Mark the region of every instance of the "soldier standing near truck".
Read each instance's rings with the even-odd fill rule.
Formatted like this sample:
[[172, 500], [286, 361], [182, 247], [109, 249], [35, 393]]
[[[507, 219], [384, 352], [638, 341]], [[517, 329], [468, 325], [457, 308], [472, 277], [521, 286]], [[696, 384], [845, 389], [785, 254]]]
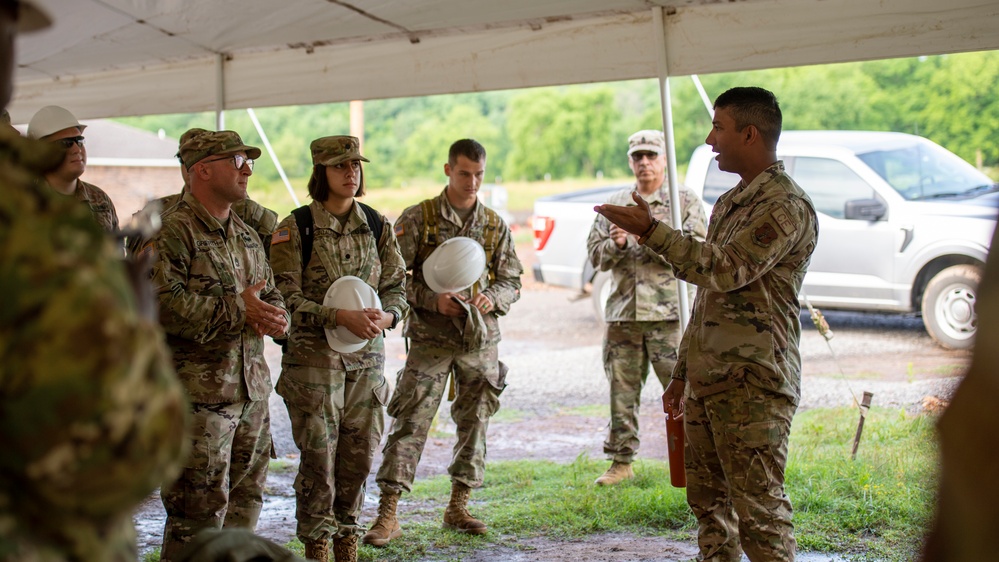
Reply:
[[[615, 485], [634, 476], [632, 463], [639, 449], [638, 415], [642, 389], [648, 376], [650, 363], [664, 389], [669, 384], [682, 331], [679, 321], [677, 286], [671, 267], [661, 256], [637, 242], [636, 238], [597, 213], [587, 241], [590, 262], [596, 270], [611, 272], [611, 291], [604, 308], [606, 327], [603, 349], [604, 368], [610, 387], [610, 429], [603, 448], [613, 464], [594, 482], [598, 485]], [[643, 130], [635, 133], [627, 140], [629, 165], [636, 178], [635, 186], [612, 194], [607, 203], [619, 205], [633, 204], [630, 193], [635, 190], [647, 201], [656, 219], [671, 223], [671, 211], [666, 174], [665, 137], [659, 130]], [[679, 190], [683, 231], [700, 240], [705, 239], [707, 219], [701, 201], [691, 189], [680, 184]]]

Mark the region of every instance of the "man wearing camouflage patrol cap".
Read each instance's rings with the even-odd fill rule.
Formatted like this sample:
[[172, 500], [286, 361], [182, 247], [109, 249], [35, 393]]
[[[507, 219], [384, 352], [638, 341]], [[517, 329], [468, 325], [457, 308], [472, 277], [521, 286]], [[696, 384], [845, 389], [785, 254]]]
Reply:
[[[596, 481], [597, 485], [614, 485], [633, 477], [632, 463], [639, 449], [638, 416], [642, 389], [648, 376], [650, 363], [664, 390], [669, 383], [682, 331], [679, 321], [677, 286], [671, 267], [653, 252], [638, 243], [636, 238], [598, 214], [595, 218], [587, 240], [590, 262], [596, 270], [611, 272], [611, 290], [604, 309], [606, 328], [603, 349], [604, 368], [610, 387], [610, 428], [603, 449], [613, 463]], [[607, 203], [619, 205], [632, 204], [631, 193], [636, 190], [648, 204], [654, 217], [670, 225], [672, 216], [666, 172], [665, 137], [659, 130], [641, 130], [629, 136], [627, 156], [636, 180], [635, 186], [612, 194]], [[702, 241], [705, 237], [707, 218], [700, 199], [690, 188], [680, 184], [679, 191], [683, 231]]]
[[260, 155], [260, 149], [246, 145], [233, 130], [195, 134], [180, 147], [180, 157], [190, 176], [190, 190], [162, 216], [162, 228], [149, 245], [156, 258], [153, 269], [153, 283], [157, 290], [160, 319], [167, 335], [177, 373], [191, 401], [193, 421], [188, 436], [193, 448], [176, 483], [161, 488], [161, 495], [167, 514], [161, 559], [174, 562], [185, 543], [189, 543], [200, 529], [234, 527], [254, 529], [262, 505], [263, 487], [272, 450], [268, 405], [271, 383], [263, 351], [263, 336], [280, 337], [286, 333], [289, 317], [275, 284], [259, 236], [231, 211], [232, 204], [245, 198], [247, 181], [252, 172], [252, 159]]
[[[305, 547], [306, 558], [327, 562], [331, 543], [336, 562], [354, 562], [357, 557], [357, 540], [363, 531], [359, 519], [364, 501], [365, 485], [384, 427], [384, 407], [390, 390], [384, 375], [385, 353], [383, 330], [393, 329], [408, 310], [405, 287], [405, 265], [387, 218], [355, 199], [365, 193], [364, 177], [358, 139], [351, 136], [332, 136], [315, 139], [311, 144], [313, 171], [307, 187], [313, 202], [285, 218], [273, 234], [271, 261], [276, 283], [292, 313], [291, 329], [276, 390], [286, 403], [296, 445], [301, 452], [296, 485], [296, 534]], [[357, 282], [356, 287], [378, 296], [381, 306], [354, 310], [338, 308], [325, 298], [331, 285]], [[328, 341], [327, 331], [345, 329], [361, 341], [355, 345], [333, 349]], [[311, 219], [311, 248], [306, 250], [298, 220], [305, 215]]]
[[[277, 213], [265, 207], [254, 201], [249, 197], [232, 205], [232, 211], [238, 216], [252, 229], [257, 232], [263, 244], [265, 253], [269, 253], [271, 235], [277, 225]], [[189, 189], [189, 180], [187, 167], [181, 162], [180, 168], [183, 184], [181, 192], [158, 198], [147, 203], [142, 210], [136, 212], [135, 216], [145, 213], [149, 213], [155, 206], [161, 214], [178, 202]], [[126, 248], [129, 255], [136, 256], [149, 241], [140, 235], [136, 234], [129, 237], [126, 243]], [[179, 139], [178, 147], [182, 145], [187, 141], [197, 135], [210, 132], [201, 128], [191, 128], [184, 132]], [[180, 160], [180, 150], [175, 156]]]
[[[0, 323], [0, 487], [0, 560], [25, 561], [121, 561], [138, 559], [132, 512], [152, 490], [175, 475], [184, 451], [185, 398], [171, 366], [161, 329], [137, 304], [150, 297], [140, 275], [130, 275], [106, 233], [80, 202], [38, 185], [43, 175], [62, 164], [65, 151], [51, 144], [22, 138], [14, 131], [0, 130], [0, 275], [5, 320]], [[10, 96], [15, 33], [47, 27], [50, 20], [31, 1], [0, 0], [0, 109], [6, 106]]]
[[633, 235], [672, 266], [677, 277], [698, 286], [690, 323], [682, 337], [678, 361], [662, 401], [672, 416], [684, 415], [687, 500], [698, 522], [698, 541], [701, 560], [737, 562], [744, 551], [751, 561], [793, 561], [795, 556], [791, 503], [783, 488], [791, 421], [800, 398], [801, 357], [799, 352], [800, 328], [798, 295], [819, 232], [813, 204], [805, 193], [787, 174], [776, 152], [783, 117], [774, 94], [756, 86], [729, 89], [716, 99], [712, 128], [705, 141], [714, 149], [720, 170], [740, 174], [741, 181], [716, 201], [705, 242], [681, 233], [653, 217], [643, 198], [633, 194], [637, 206], [600, 205], [595, 210]]

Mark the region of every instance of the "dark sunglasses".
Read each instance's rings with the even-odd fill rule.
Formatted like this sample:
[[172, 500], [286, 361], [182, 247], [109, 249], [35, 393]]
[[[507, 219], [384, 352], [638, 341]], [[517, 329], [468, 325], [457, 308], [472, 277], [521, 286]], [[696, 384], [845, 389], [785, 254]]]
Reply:
[[636, 152], [631, 154], [631, 158], [634, 162], [638, 162], [642, 161], [646, 157], [650, 160], [655, 160], [658, 156], [658, 154], [651, 152]]
[[82, 147], [85, 145], [85, 136], [76, 136], [71, 137], [59, 139], [52, 141], [60, 145], [65, 149], [69, 149], [76, 145]]
[[223, 157], [205, 161], [206, 163], [225, 160], [232, 160], [236, 170], [241, 170], [244, 164], [248, 166], [249, 170], [253, 171], [254, 160], [238, 154], [236, 155]]

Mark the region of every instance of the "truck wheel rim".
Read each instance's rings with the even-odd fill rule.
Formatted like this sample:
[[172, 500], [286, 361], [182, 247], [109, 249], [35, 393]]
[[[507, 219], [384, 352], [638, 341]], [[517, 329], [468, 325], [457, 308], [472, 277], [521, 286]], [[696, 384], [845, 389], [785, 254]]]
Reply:
[[977, 326], [977, 316], [975, 312], [975, 293], [965, 285], [958, 284], [945, 289], [938, 300], [936, 310], [940, 328], [948, 336], [957, 340], [964, 340], [974, 336]]

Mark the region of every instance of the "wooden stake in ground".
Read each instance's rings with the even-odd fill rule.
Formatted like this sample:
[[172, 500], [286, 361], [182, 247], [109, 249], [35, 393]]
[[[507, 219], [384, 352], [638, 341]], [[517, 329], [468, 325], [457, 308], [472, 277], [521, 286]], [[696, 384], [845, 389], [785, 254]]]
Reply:
[[866, 416], [870, 407], [873, 395], [872, 392], [864, 391], [862, 401], [860, 407], [860, 417], [853, 445], [851, 460], [855, 460], [856, 455], [861, 437]]

